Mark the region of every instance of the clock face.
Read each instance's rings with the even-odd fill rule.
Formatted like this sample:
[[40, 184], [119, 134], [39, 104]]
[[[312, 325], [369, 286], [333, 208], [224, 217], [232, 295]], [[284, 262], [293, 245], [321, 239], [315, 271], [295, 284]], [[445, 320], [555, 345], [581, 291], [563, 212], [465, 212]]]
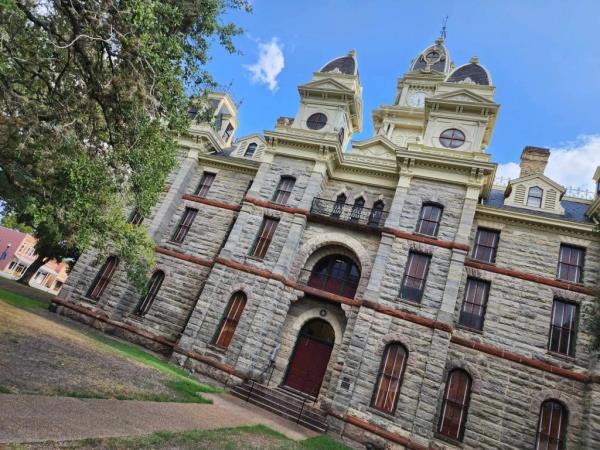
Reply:
[[412, 107], [416, 107], [420, 108], [424, 106], [425, 96], [426, 98], [426, 93], [422, 91], [413, 91], [408, 94], [407, 101], [408, 105]]

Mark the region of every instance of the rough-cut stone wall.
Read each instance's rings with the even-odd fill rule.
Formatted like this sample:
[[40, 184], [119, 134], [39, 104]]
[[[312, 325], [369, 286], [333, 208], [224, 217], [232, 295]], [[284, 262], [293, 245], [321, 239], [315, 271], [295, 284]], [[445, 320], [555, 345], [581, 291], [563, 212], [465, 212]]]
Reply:
[[[557, 267], [561, 243], [587, 248], [583, 276], [583, 284], [594, 289], [600, 281], [600, 273], [596, 268], [600, 267], [600, 242], [591, 240], [585, 237], [574, 236], [558, 229], [542, 228], [534, 228], [530, 225], [515, 224], [496, 222], [484, 219], [478, 219], [475, 224], [485, 228], [496, 229], [500, 231], [500, 237], [496, 259], [496, 265], [550, 278], [555, 278], [557, 274]], [[474, 242], [477, 227], [474, 226], [471, 233], [471, 242]]]
[[[582, 325], [579, 329], [575, 359], [551, 355], [546, 351], [553, 297], [560, 297], [579, 304], [583, 324], [585, 307], [593, 297], [510, 276], [463, 266], [466, 248], [451, 248], [455, 243], [472, 245], [477, 225], [502, 229], [496, 266], [554, 279], [560, 242], [588, 246], [584, 275], [584, 286], [597, 287], [600, 262], [600, 244], [589, 237], [563, 233], [558, 229], [542, 229], [479, 217], [472, 224], [477, 196], [469, 197], [466, 187], [413, 177], [408, 185], [394, 191], [327, 179], [324, 169], [315, 162], [278, 156], [257, 168], [256, 176], [220, 165], [200, 165], [192, 158], [183, 158], [181, 168], [169, 180], [169, 188], [145, 224], [151, 228], [159, 245], [180, 254], [178, 258], [158, 252], [156, 265], [167, 273], [162, 288], [149, 312], [143, 319], [130, 315], [140, 297], [130, 288], [121, 266], [96, 306], [82, 298], [103, 262], [93, 265], [94, 251], [83, 253], [63, 291], [68, 301], [96, 307], [111, 316], [145, 330], [177, 341], [181, 348], [198, 353], [253, 377], [262, 376], [271, 356], [276, 355], [273, 383], [282, 383], [301, 325], [324, 310], [336, 332], [336, 342], [319, 397], [321, 403], [342, 416], [349, 415], [415, 443], [436, 448], [460, 448], [435, 436], [448, 371], [457, 366], [466, 369], [475, 380], [462, 448], [493, 449], [533, 448], [540, 403], [547, 398], [557, 398], [569, 407], [569, 448], [594, 448], [600, 445], [600, 391], [597, 383], [584, 383], [451, 342], [451, 335], [582, 374], [595, 363], [587, 348], [590, 339]], [[310, 268], [322, 257], [335, 252], [350, 256], [361, 266], [362, 278], [355, 298], [368, 300], [369, 304], [345, 306], [292, 288], [294, 282], [302, 283], [301, 269]], [[333, 199], [344, 189], [350, 202], [364, 194], [367, 208], [381, 196], [387, 209], [396, 208], [384, 234], [345, 225], [325, 225], [291, 208], [309, 209], [313, 197]], [[409, 352], [397, 407], [392, 415], [376, 411], [369, 405], [386, 343], [401, 342]], [[490, 280], [491, 287], [483, 333], [461, 329], [457, 326], [467, 275]], [[420, 305], [398, 297], [410, 250], [431, 254], [431, 263]], [[232, 294], [240, 290], [247, 294], [248, 301], [228, 350], [212, 344]], [[438, 238], [428, 240], [414, 234], [422, 204], [429, 201], [444, 205]], [[280, 220], [264, 260], [248, 256], [265, 216]], [[240, 207], [239, 212], [182, 198], [194, 192], [204, 170], [218, 174], [206, 199]], [[252, 201], [252, 197], [269, 203], [282, 175], [293, 175], [297, 181], [285, 208]], [[183, 244], [169, 242], [186, 206], [197, 208], [198, 214]], [[332, 419], [332, 427], [356, 438], [380, 442], [372, 432]], [[228, 377], [213, 366], [177, 355], [178, 361], [222, 379]], [[192, 262], [189, 257], [217, 260], [211, 268]], [[251, 181], [248, 201], [242, 201]], [[388, 312], [407, 314], [405, 320]]]

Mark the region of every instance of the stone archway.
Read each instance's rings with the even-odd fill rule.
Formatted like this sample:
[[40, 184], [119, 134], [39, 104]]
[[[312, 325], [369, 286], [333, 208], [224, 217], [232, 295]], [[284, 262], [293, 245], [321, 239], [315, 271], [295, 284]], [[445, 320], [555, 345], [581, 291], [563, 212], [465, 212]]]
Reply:
[[290, 358], [284, 379], [284, 386], [288, 388], [316, 398], [318, 395], [325, 376], [335, 341], [335, 332], [332, 326], [326, 321], [320, 318], [315, 318], [306, 322], [302, 327], [298, 335], [294, 349]]

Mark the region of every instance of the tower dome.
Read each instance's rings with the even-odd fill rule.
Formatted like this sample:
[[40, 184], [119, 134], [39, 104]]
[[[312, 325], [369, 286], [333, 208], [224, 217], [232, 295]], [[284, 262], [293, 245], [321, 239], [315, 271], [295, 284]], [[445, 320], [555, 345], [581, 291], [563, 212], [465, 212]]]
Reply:
[[349, 75], [357, 75], [357, 70], [356, 55], [354, 49], [348, 53], [348, 55], [336, 58], [330, 61], [321, 68], [318, 72], [327, 73], [339, 73]]
[[488, 70], [479, 63], [479, 59], [476, 57], [472, 57], [470, 62], [455, 69], [448, 77], [446, 81], [457, 83], [466, 83], [482, 85], [491, 85], [492, 83], [491, 76]]
[[436, 43], [423, 50], [413, 61], [410, 70], [413, 71], [421, 70], [430, 71], [435, 71], [444, 73], [448, 73], [452, 68], [449, 52], [444, 44], [444, 40], [440, 37], [434, 42]]

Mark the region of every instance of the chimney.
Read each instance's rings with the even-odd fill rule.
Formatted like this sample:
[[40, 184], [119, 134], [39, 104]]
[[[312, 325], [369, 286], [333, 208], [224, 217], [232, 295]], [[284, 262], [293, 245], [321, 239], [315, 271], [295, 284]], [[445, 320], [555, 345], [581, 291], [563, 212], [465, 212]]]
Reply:
[[521, 154], [520, 169], [520, 177], [525, 177], [530, 175], [539, 174], [543, 175], [550, 155], [550, 149], [531, 146], [526, 146]]

